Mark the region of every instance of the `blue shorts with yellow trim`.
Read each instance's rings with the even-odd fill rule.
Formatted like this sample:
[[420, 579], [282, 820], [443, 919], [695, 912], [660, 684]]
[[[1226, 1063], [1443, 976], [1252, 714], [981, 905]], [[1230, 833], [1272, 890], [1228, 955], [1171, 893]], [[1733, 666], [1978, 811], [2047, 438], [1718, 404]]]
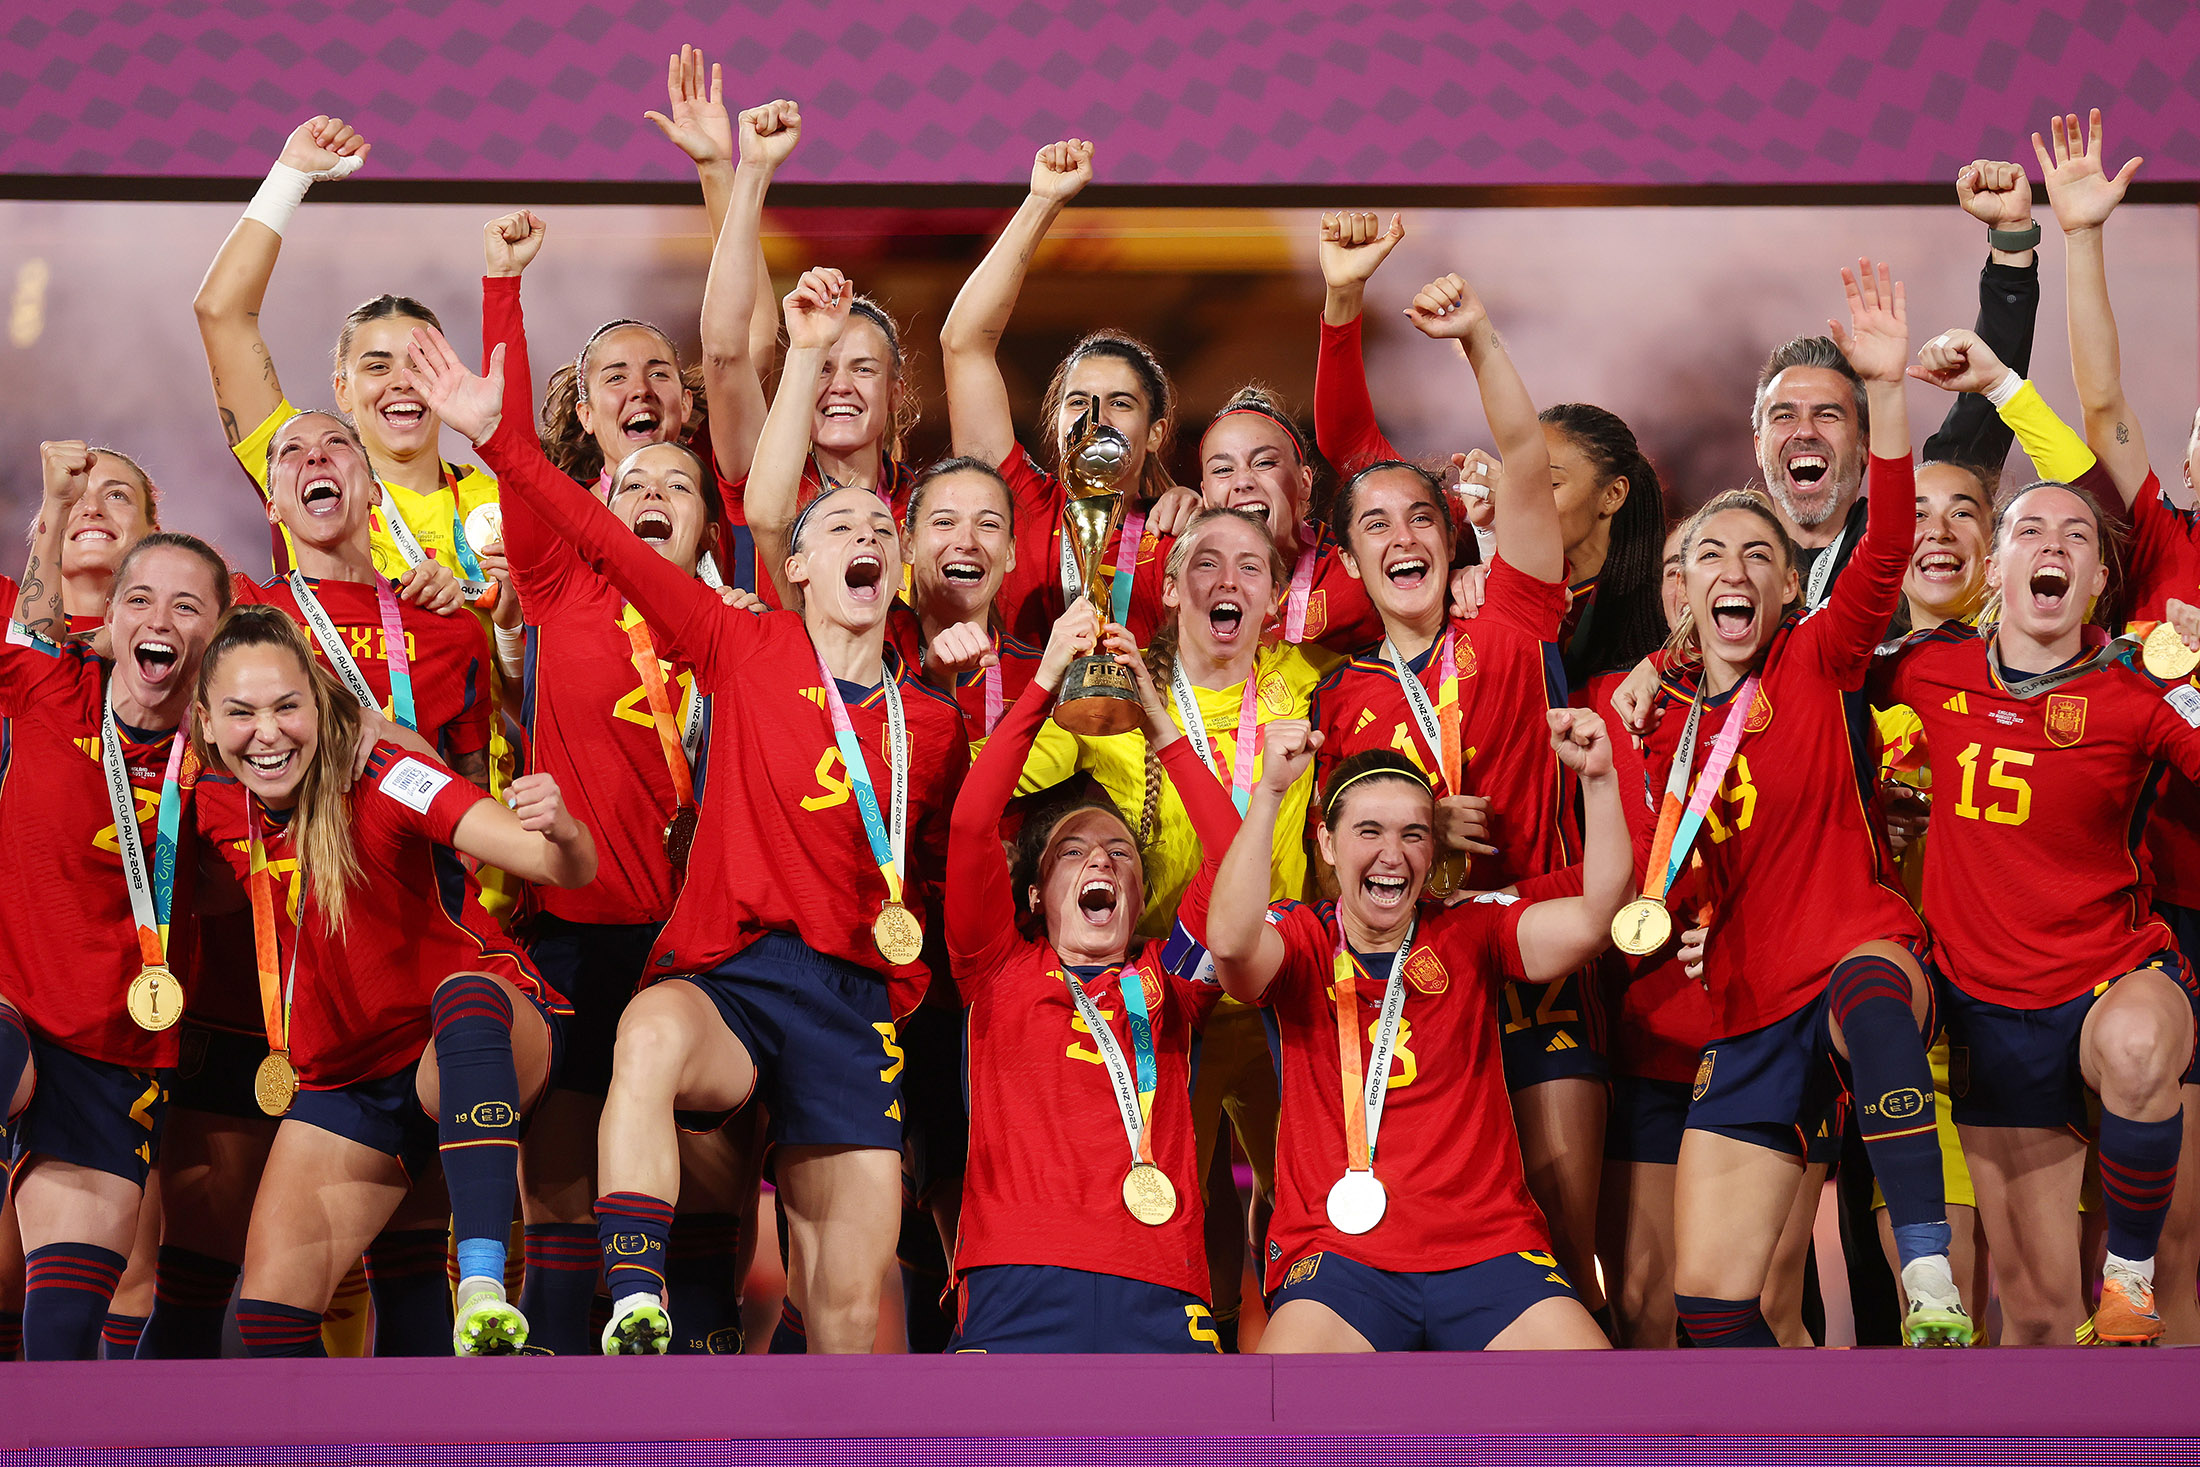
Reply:
[[272, 1122], [257, 1103], [255, 1084], [257, 1070], [270, 1052], [264, 1034], [198, 1024], [187, 1016], [179, 1024], [179, 1062], [169, 1081], [171, 1107], [250, 1121]]
[[1605, 1130], [1604, 1153], [1605, 1160], [1639, 1164], [1676, 1165], [1691, 1103], [1691, 1088], [1687, 1083], [1635, 1076], [1619, 1075], [1612, 1078], [1610, 1103]]
[[1336, 1252], [1309, 1254], [1294, 1263], [1268, 1305], [1271, 1316], [1294, 1299], [1309, 1299], [1332, 1310], [1380, 1352], [1482, 1350], [1533, 1305], [1551, 1298], [1578, 1297], [1550, 1253], [1509, 1253], [1460, 1268], [1435, 1272], [1392, 1272], [1367, 1266]]
[[[1950, 1036], [1950, 1086], [1956, 1123], [1967, 1126], [2057, 1129], [2066, 1128], [2090, 1140], [2094, 1129], [2079, 1054], [2083, 1025], [2091, 1009], [2117, 980], [2113, 979], [2090, 992], [2047, 1009], [2016, 1009], [1971, 997], [1952, 983], [1942, 982], [1940, 996]], [[2180, 984], [2200, 1021], [2200, 998], [2193, 970], [2176, 948], [2163, 948], [2152, 955], [2139, 969], [2159, 969]], [[2182, 1081], [2200, 1084], [2200, 1065], [2189, 1060]]]
[[1605, 1050], [1600, 988], [1594, 980], [1578, 972], [1548, 984], [1514, 982], [1506, 984], [1500, 994], [1501, 1052], [1508, 1091], [1517, 1091], [1554, 1080], [1579, 1077], [1603, 1081], [1610, 1072]]
[[1744, 1034], [1716, 1041], [1703, 1052], [1687, 1115], [1686, 1128], [1709, 1131], [1799, 1158], [1809, 1164], [1830, 1163], [1837, 1151], [1846, 1080], [1831, 1034], [1830, 992], [1822, 992], [1815, 1000], [1783, 1019]]
[[30, 1102], [12, 1124], [0, 1124], [12, 1172], [28, 1157], [39, 1156], [114, 1175], [141, 1186], [157, 1159], [160, 1134], [169, 1100], [163, 1073], [133, 1069], [88, 1058], [34, 1034], [29, 1039], [36, 1084]]
[[958, 1324], [948, 1350], [959, 1353], [1162, 1353], [1220, 1354], [1220, 1343], [1207, 1305], [1190, 1293], [1139, 1280], [1057, 1266], [999, 1265], [972, 1269], [963, 1275], [957, 1289]]
[[[849, 1146], [900, 1151], [903, 1137], [901, 1090], [903, 1059], [885, 981], [873, 971], [817, 953], [792, 935], [769, 932], [713, 971], [665, 979], [697, 985], [713, 1002], [726, 1026], [749, 1054], [758, 1074], [754, 1095], [769, 1112], [768, 1140], [775, 1145]], [[687, 1129], [702, 1129], [689, 1114], [680, 1119]]]

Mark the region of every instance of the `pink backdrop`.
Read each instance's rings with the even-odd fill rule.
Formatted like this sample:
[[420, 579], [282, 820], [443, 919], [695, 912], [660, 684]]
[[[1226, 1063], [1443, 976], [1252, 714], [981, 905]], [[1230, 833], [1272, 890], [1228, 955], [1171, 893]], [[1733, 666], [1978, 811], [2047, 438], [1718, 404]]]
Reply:
[[0, 174], [258, 177], [296, 121], [323, 110], [354, 120], [377, 144], [370, 176], [416, 180], [687, 180], [689, 167], [639, 116], [663, 103], [664, 56], [685, 39], [724, 60], [735, 100], [795, 96], [817, 124], [785, 177], [807, 182], [1011, 183], [1025, 178], [1035, 146], [1072, 132], [1102, 142], [1102, 181], [1145, 184], [1355, 183], [1445, 185], [1944, 182], [1973, 156], [2026, 157], [2021, 138], [2058, 107], [2109, 108], [2121, 154], [2144, 148], [2149, 181], [2200, 181], [2200, 8], [2178, 0], [1789, 0], [1611, 3], [1276, 3], [1272, 0], [942, 0], [921, 4], [804, 0], [493, 3], [489, 0], [104, 0], [90, 7], [12, 5], [0, 34]]

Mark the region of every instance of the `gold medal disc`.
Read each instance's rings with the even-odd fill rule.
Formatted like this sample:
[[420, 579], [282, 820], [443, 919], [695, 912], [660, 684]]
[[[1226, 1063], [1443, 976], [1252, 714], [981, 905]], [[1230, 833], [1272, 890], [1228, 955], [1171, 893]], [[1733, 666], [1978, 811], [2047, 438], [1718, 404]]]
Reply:
[[679, 806], [664, 831], [664, 847], [671, 863], [676, 870], [685, 871], [699, 822], [698, 812], [694, 806]]
[[172, 971], [162, 965], [148, 965], [132, 981], [127, 991], [126, 1006], [131, 1018], [142, 1029], [153, 1032], [166, 1031], [179, 1021], [183, 1013], [184, 997], [181, 985]]
[[898, 966], [915, 962], [921, 957], [923, 946], [923, 931], [921, 925], [907, 907], [898, 902], [888, 902], [874, 920], [872, 931], [878, 951], [891, 964]]
[[271, 1052], [263, 1060], [255, 1073], [254, 1088], [257, 1102], [264, 1113], [274, 1118], [287, 1114], [298, 1088], [298, 1078], [295, 1069], [285, 1053]]
[[1430, 895], [1439, 897], [1448, 896], [1459, 888], [1465, 873], [1466, 859], [1463, 853], [1454, 852], [1443, 856], [1432, 865], [1425, 887]]
[[1622, 951], [1633, 956], [1645, 956], [1659, 950], [1671, 936], [1672, 922], [1670, 914], [1662, 904], [1646, 896], [1627, 903], [1614, 918], [1611, 929], [1614, 943]]
[[2143, 665], [2148, 673], [2164, 682], [2178, 682], [2189, 678], [2200, 665], [2200, 652], [2188, 647], [2172, 623], [2165, 621], [2157, 625], [2146, 637], [2142, 651]]
[[1175, 1187], [1157, 1165], [1138, 1161], [1127, 1173], [1122, 1184], [1122, 1196], [1126, 1208], [1137, 1221], [1149, 1226], [1158, 1226], [1167, 1222], [1175, 1215], [1178, 1203]]

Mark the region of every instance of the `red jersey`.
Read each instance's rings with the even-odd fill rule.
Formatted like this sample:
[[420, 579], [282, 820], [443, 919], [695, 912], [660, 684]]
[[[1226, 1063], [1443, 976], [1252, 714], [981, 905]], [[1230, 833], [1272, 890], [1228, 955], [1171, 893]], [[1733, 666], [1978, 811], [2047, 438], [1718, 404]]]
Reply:
[[1367, 386], [1363, 350], [1361, 316], [1337, 327], [1321, 319], [1314, 397], [1315, 435], [1318, 449], [1340, 474], [1349, 476], [1374, 463], [1402, 457], [1380, 429]]
[[[649, 979], [714, 969], [770, 930], [793, 934], [821, 954], [873, 970], [891, 985], [895, 1014], [906, 1014], [922, 996], [926, 971], [921, 961], [890, 966], [878, 952], [870, 929], [888, 896], [827, 713], [816, 651], [800, 615], [782, 611], [759, 615], [727, 608], [715, 591], [679, 571], [546, 460], [530, 435], [508, 417], [481, 449], [516, 490], [506, 503], [507, 522], [535, 517], [587, 567], [619, 587], [659, 636], [658, 653], [691, 666], [703, 692], [732, 694], [714, 701], [707, 751], [721, 787], [704, 795], [686, 883], [652, 954]], [[969, 761], [961, 709], [924, 683], [889, 648], [885, 661], [904, 705], [908, 740], [906, 900], [912, 910], [936, 920], [948, 814]], [[883, 689], [843, 686], [843, 696], [883, 811], [892, 796]]]
[[[526, 621], [527, 651], [521, 718], [533, 741], [533, 767], [554, 777], [572, 815], [592, 832], [599, 856], [597, 880], [581, 889], [537, 888], [541, 910], [575, 923], [637, 924], [663, 922], [671, 913], [678, 886], [662, 837], [676, 807], [675, 787], [635, 659], [629, 626], [641, 620], [615, 588], [580, 563], [534, 516], [506, 516], [506, 553]], [[652, 633], [677, 729], [685, 731], [695, 680], [691, 668], [664, 659], [661, 640]], [[690, 786], [698, 789], [705, 773], [699, 753]]]
[[[1282, 1060], [1275, 1210], [1270, 1226], [1266, 1289], [1279, 1289], [1293, 1264], [1314, 1251], [1335, 1252], [1370, 1267], [1397, 1272], [1432, 1272], [1460, 1268], [1512, 1252], [1545, 1252], [1551, 1247], [1546, 1223], [1527, 1189], [1492, 1010], [1502, 983], [1523, 977], [1516, 930], [1527, 903], [1495, 896], [1451, 906], [1422, 901], [1373, 1168], [1390, 1198], [1384, 1218], [1371, 1232], [1354, 1237], [1337, 1231], [1326, 1218], [1326, 1194], [1346, 1169], [1344, 1092], [1333, 981], [1337, 928], [1334, 904], [1274, 903], [1267, 918], [1285, 942], [1285, 961], [1261, 998]], [[1391, 954], [1355, 954], [1354, 989], [1364, 1035], [1378, 1028]], [[1187, 900], [1184, 919], [1196, 940], [1206, 940], [1206, 902]]]
[[[1876, 804], [1878, 748], [1861, 692], [1873, 653], [1896, 604], [1914, 536], [1914, 474], [1910, 460], [1870, 458], [1870, 502], [1865, 534], [1825, 604], [1809, 614], [1793, 613], [1776, 628], [1761, 661], [1761, 678], [1732, 764], [1709, 808], [1693, 849], [1705, 864], [1705, 899], [1713, 908], [1705, 966], [1719, 1038], [1747, 1033], [1795, 1012], [1821, 993], [1834, 965], [1863, 942], [1880, 939], [1922, 941], [1925, 934], [1884, 845]], [[1661, 799], [1686, 720], [1696, 672], [1691, 667], [1681, 677], [1669, 668], [1657, 694], [1664, 715], [1644, 747], [1649, 786]], [[1695, 762], [1698, 771], [1731, 712], [1738, 686], [1705, 701]], [[1647, 865], [1650, 823], [1634, 829], [1637, 872]]]
[[[1685, 1083], [1695, 1079], [1702, 1050], [1717, 1037], [1716, 1018], [1704, 984], [1687, 975], [1677, 955], [1677, 935], [1696, 924], [1701, 886], [1691, 869], [1685, 867], [1667, 901], [1674, 918], [1675, 937], [1656, 953], [1638, 959], [1611, 949], [1599, 960], [1599, 978], [1608, 999], [1610, 1062], [1616, 1074]], [[1614, 711], [1611, 700], [1626, 674], [1616, 671], [1593, 678], [1586, 691], [1587, 705], [1604, 717], [1611, 732], [1615, 766], [1630, 831], [1639, 852], [1647, 851], [1653, 835], [1664, 786], [1649, 783], [1642, 753]], [[1635, 879], [1640, 890], [1644, 861], [1638, 856]]]
[[[108, 665], [78, 641], [59, 648], [29, 642], [12, 624], [0, 652], [0, 811], [0, 998], [17, 1008], [34, 1034], [87, 1058], [140, 1070], [173, 1066], [178, 1056], [177, 1031], [145, 1032], [127, 1016], [124, 993], [143, 961], [102, 766], [102, 723]], [[122, 755], [135, 796], [142, 848], [149, 863], [154, 859], [158, 807], [175, 732], [145, 732], [121, 726]], [[169, 963], [189, 989], [195, 982], [194, 891], [198, 851], [186, 810], [178, 836], [168, 951]]]
[[[973, 758], [993, 731], [988, 722], [1002, 717], [1031, 683], [1042, 657], [1041, 651], [996, 630], [992, 641], [999, 665], [955, 675], [952, 696], [962, 713]], [[888, 626], [888, 639], [907, 666], [924, 666], [924, 642], [921, 622], [906, 602], [897, 602], [892, 609]]]
[[[1466, 885], [1489, 890], [1569, 864], [1576, 844], [1569, 783], [1549, 743], [1548, 709], [1565, 706], [1548, 651], [1566, 604], [1563, 584], [1540, 582], [1499, 558], [1492, 563], [1484, 605], [1473, 619], [1452, 618], [1448, 624], [1458, 676], [1464, 792], [1487, 796], [1496, 808], [1499, 853], [1473, 860]], [[1333, 670], [1316, 688], [1310, 718], [1325, 737], [1317, 756], [1317, 778], [1324, 783], [1339, 760], [1367, 748], [1399, 750], [1427, 771], [1439, 761], [1425, 743], [1395, 671], [1376, 649]], [[1440, 659], [1435, 645], [1408, 663], [1435, 705], [1440, 694]]]
[[[713, 472], [725, 511], [724, 534], [720, 542], [725, 552], [720, 556], [722, 578], [727, 585], [754, 592], [768, 607], [779, 609], [778, 590], [769, 568], [758, 563], [756, 544], [745, 513], [745, 493], [748, 476], [730, 480], [717, 471], [713, 461]], [[875, 490], [890, 507], [898, 524], [905, 522], [908, 500], [916, 478], [903, 462], [880, 453], [881, 481]], [[822, 494], [828, 486], [815, 453], [806, 458], [797, 498], [797, 510]]]
[[[430, 1003], [437, 985], [456, 972], [491, 973], [561, 1009], [564, 1001], [539, 978], [526, 956], [481, 906], [479, 888], [450, 842], [463, 815], [490, 797], [443, 766], [385, 742], [377, 744], [349, 798], [350, 832], [361, 875], [348, 894], [345, 928], [333, 932], [316, 906], [292, 845], [287, 818], [264, 815], [261, 833], [275, 884], [280, 961], [287, 975], [295, 952], [295, 987], [290, 1019], [291, 1057], [305, 1089], [330, 1089], [393, 1076], [421, 1057], [431, 1035]], [[241, 884], [250, 871], [240, 834], [246, 800], [232, 782], [227, 794], [201, 807], [201, 832], [215, 841]], [[226, 781], [226, 775], [208, 773], [208, 786]]]
[[[2151, 472], [2132, 505], [2130, 544], [2125, 567], [2129, 618], [2142, 622], [2160, 621], [2167, 600], [2200, 601], [2200, 535], [2192, 514], [2170, 501]], [[2183, 907], [2200, 908], [2200, 787], [2173, 769], [2166, 772], [2152, 818], [2147, 822], [2145, 848], [2148, 870], [2160, 898]], [[2093, 488], [2100, 502], [2113, 508], [2122, 502], [2111, 484], [2095, 483], [2107, 477], [2099, 464], [2078, 482]]]
[[2026, 700], [2008, 693], [1976, 628], [1953, 622], [1913, 636], [1877, 660], [1872, 684], [1881, 701], [1908, 704], [1921, 720], [1936, 794], [1931, 838], [1925, 845], [1923, 907], [1934, 931], [1936, 955], [1948, 978], [1970, 995], [2012, 1008], [2043, 1009], [2074, 999], [2174, 945], [2168, 928], [2151, 914], [2137, 846], [2163, 764], [2200, 775], [2200, 689], [2183, 683], [2167, 689], [2121, 662], [2095, 668]]
[[[1160, 966], [1158, 943], [1133, 944], [1153, 1038], [1157, 1082], [1149, 1124], [1151, 1156], [1177, 1190], [1178, 1210], [1158, 1228], [1140, 1223], [1124, 1208], [1120, 1189], [1132, 1158], [1106, 1063], [1069, 990], [1061, 959], [1049, 941], [1022, 937], [998, 830], [1000, 810], [1013, 793], [1025, 755], [1052, 705], [1051, 694], [1034, 688], [1013, 705], [975, 765], [955, 808], [947, 886], [947, 949], [968, 1010], [966, 1057], [970, 1107], [970, 1156], [954, 1263], [957, 1273], [992, 1264], [1046, 1265], [1109, 1273], [1209, 1298], [1189, 1085], [1191, 1036], [1220, 997], [1219, 987], [1178, 977]], [[1158, 756], [1184, 798], [1210, 855], [1195, 886], [1204, 891], [1239, 824], [1229, 796], [1181, 738]], [[1127, 1065], [1134, 1063], [1120, 964], [1081, 978]]]
[[[491, 716], [489, 644], [482, 620], [467, 609], [445, 616], [399, 601], [418, 732], [450, 761], [485, 752], [488, 748]], [[387, 641], [375, 587], [370, 583], [309, 579], [310, 586], [385, 714], [392, 715]], [[315, 659], [332, 672], [336, 671], [284, 576], [258, 585], [242, 574], [231, 575], [235, 601], [279, 607], [305, 628]]]

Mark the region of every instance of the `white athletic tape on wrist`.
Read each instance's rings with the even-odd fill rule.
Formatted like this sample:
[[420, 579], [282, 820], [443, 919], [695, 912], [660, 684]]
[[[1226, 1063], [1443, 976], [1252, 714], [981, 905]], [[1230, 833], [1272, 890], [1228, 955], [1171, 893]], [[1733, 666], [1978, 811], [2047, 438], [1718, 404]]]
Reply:
[[347, 177], [363, 165], [363, 158], [355, 155], [340, 158], [329, 168], [309, 173], [278, 161], [271, 169], [244, 214], [243, 218], [256, 220], [281, 236], [313, 182]]

